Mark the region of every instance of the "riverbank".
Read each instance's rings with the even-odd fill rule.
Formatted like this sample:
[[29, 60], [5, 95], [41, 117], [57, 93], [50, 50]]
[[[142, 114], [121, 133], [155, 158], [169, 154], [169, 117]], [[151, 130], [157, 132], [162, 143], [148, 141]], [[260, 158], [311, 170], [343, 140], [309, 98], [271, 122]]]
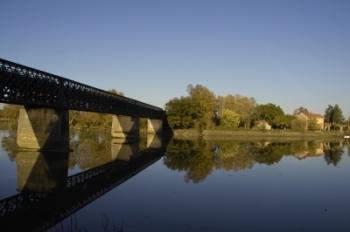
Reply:
[[217, 129], [213, 130], [174, 130], [174, 138], [181, 139], [197, 139], [197, 138], [221, 140], [266, 140], [264, 139], [273, 140], [282, 140], [289, 139], [287, 140], [314, 139], [340, 139], [344, 138], [344, 132], [314, 131], [301, 132], [286, 130], [273, 130], [269, 131], [247, 130], [224, 130]]

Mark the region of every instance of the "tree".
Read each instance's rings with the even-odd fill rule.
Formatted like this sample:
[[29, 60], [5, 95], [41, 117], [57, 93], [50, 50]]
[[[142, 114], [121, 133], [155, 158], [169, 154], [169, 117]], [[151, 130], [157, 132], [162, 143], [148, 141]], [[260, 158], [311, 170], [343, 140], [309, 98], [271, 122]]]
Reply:
[[303, 107], [300, 107], [295, 110], [294, 111], [294, 115], [297, 115], [303, 113], [304, 114], [308, 114], [309, 112], [309, 110], [308, 109]]
[[228, 109], [224, 109], [221, 114], [220, 122], [220, 126], [223, 128], [236, 128], [239, 126], [240, 120], [240, 115], [233, 111]]
[[110, 89], [112, 90], [108, 90], [108, 92], [118, 95], [124, 96], [124, 93], [120, 91], [118, 91], [115, 89]]
[[328, 105], [328, 106], [325, 111], [324, 118], [325, 118], [325, 122], [330, 123], [332, 122], [332, 116], [334, 108], [332, 105]]
[[284, 113], [281, 107], [273, 104], [271, 103], [267, 103], [269, 104], [263, 104], [259, 105], [255, 108], [254, 115], [254, 119], [257, 120], [263, 120], [267, 121], [270, 125], [273, 125], [273, 127], [277, 127], [276, 126], [274, 123], [274, 119], [278, 116], [284, 116]]
[[326, 122], [332, 125], [332, 129], [333, 128], [340, 126], [344, 121], [344, 118], [343, 113], [341, 109], [338, 104], [333, 105], [335, 106], [330, 105], [326, 108], [324, 117]]
[[256, 102], [254, 98], [238, 95], [228, 95], [226, 96], [217, 98], [220, 105], [221, 109], [219, 112], [223, 110], [224, 109], [228, 109], [233, 111], [240, 115], [242, 124], [246, 128], [250, 127], [251, 122], [254, 109], [256, 106]]
[[342, 124], [344, 120], [343, 112], [342, 111], [338, 104], [336, 104], [333, 109], [332, 122], [333, 123], [338, 124]]
[[185, 97], [171, 99], [166, 105], [165, 108], [167, 113], [169, 125], [174, 129], [181, 129], [194, 128], [203, 129], [213, 127], [215, 123], [214, 119], [216, 118], [215, 112], [215, 108], [217, 104], [215, 95], [207, 88], [201, 85], [191, 86], [193, 85], [188, 85], [187, 89], [189, 96]]
[[190, 98], [198, 111], [197, 110], [198, 116], [198, 125], [196, 125], [196, 127], [201, 128], [209, 128], [214, 126], [214, 120], [215, 116], [214, 112], [215, 106], [215, 102], [216, 98], [213, 92], [211, 91], [206, 87], [202, 85], [198, 85], [194, 86], [192, 85], [188, 85], [187, 88], [188, 93]]
[[183, 97], [179, 98], [175, 98], [166, 103], [165, 109], [167, 114], [169, 124], [171, 128], [176, 129], [184, 129], [193, 128], [195, 125], [195, 121], [199, 118], [200, 110], [199, 110], [197, 105], [192, 101], [190, 97]]
[[291, 115], [278, 115], [278, 117], [277, 115], [273, 121], [274, 124], [276, 128], [281, 129], [287, 129], [291, 128], [291, 125], [294, 118], [295, 120], [295, 117]]

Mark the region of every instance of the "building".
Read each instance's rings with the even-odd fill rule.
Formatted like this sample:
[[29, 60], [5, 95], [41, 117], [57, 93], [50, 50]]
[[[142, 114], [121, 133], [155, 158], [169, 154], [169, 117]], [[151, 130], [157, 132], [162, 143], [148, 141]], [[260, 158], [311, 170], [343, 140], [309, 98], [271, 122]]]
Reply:
[[269, 123], [264, 120], [259, 120], [255, 122], [255, 127], [261, 130], [271, 130], [272, 128], [272, 127]]
[[295, 115], [298, 119], [306, 120], [308, 123], [309, 125], [311, 120], [312, 121], [315, 122], [318, 126], [320, 130], [323, 130], [325, 126], [324, 117], [321, 115], [310, 112], [305, 113], [304, 111], [304, 113], [300, 113]]

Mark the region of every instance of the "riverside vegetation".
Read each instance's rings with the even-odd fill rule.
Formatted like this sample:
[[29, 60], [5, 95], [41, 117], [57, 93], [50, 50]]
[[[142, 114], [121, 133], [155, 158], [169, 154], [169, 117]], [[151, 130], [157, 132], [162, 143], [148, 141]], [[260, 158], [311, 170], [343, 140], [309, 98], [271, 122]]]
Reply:
[[[224, 96], [215, 95], [213, 92], [203, 85], [188, 85], [187, 89], [188, 95], [171, 99], [166, 103], [165, 108], [169, 125], [174, 131], [174, 135], [180, 137], [196, 137], [200, 136], [209, 137], [232, 137], [236, 138], [267, 137], [319, 137], [340, 136], [346, 133], [350, 133], [350, 116], [345, 120], [342, 110], [338, 104], [328, 106], [325, 110], [323, 117], [324, 125], [319, 125], [316, 120], [298, 117], [301, 113], [308, 114], [312, 114], [307, 108], [303, 107], [296, 109], [292, 115], [286, 114], [281, 107], [273, 103], [263, 104], [258, 104], [256, 100], [252, 97], [231, 94]], [[71, 111], [69, 115], [70, 125], [77, 128], [110, 128], [112, 121], [110, 115], [106, 114], [75, 111]], [[15, 122], [21, 106], [13, 105], [4, 105], [0, 112], [0, 122]], [[144, 128], [147, 122], [142, 118], [139, 125]], [[123, 95], [124, 94], [113, 89], [109, 91], [115, 94]]]
[[[254, 98], [240, 95], [235, 95], [217, 96], [205, 86], [201, 85], [189, 85], [187, 88], [188, 96], [174, 98], [167, 102], [165, 107], [169, 124], [172, 129], [175, 130], [175, 136], [191, 137], [200, 135], [209, 137], [212, 136], [268, 136], [272, 137], [285, 136], [289, 137], [310, 136], [338, 136], [350, 131], [350, 117], [345, 121], [342, 110], [338, 104], [328, 106], [325, 111], [324, 116], [314, 114], [304, 107], [300, 107], [294, 111], [294, 115], [286, 114], [281, 107], [273, 103], [263, 104], [258, 104]], [[309, 119], [297, 116], [301, 114], [315, 115], [323, 120], [321, 124], [313, 118]]]

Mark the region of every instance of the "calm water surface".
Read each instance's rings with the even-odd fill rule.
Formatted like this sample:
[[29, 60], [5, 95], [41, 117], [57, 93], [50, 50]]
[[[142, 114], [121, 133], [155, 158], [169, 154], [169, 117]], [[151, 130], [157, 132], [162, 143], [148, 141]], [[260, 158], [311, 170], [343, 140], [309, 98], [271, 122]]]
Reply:
[[187, 141], [173, 140], [166, 146], [157, 138], [141, 140], [140, 144], [124, 144], [109, 137], [107, 132], [71, 132], [71, 150], [70, 154], [27, 152], [16, 150], [16, 134], [10, 130], [2, 130], [0, 134], [1, 143], [0, 158], [0, 231], [13, 231], [24, 226], [28, 230], [75, 231], [350, 231], [350, 157], [349, 150], [350, 144], [346, 141], [248, 142], [226, 141]]

